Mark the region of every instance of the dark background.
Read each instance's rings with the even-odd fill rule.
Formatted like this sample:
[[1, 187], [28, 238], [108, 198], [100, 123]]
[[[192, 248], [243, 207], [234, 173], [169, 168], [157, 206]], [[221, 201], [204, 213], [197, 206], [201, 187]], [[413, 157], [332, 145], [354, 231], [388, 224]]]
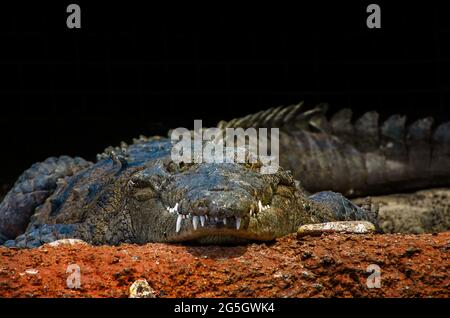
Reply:
[[147, 7], [127, 2], [98, 4], [76, 1], [81, 7], [81, 29], [67, 29], [66, 24], [68, 1], [55, 4], [18, 4], [13, 7], [2, 6], [0, 10], [0, 67], [3, 80], [0, 89], [1, 118], [0, 131], [2, 137], [0, 181], [9, 183], [33, 163], [54, 155], [79, 155], [91, 160], [108, 145], [117, 145], [122, 140], [129, 142], [140, 134], [166, 134], [168, 129], [180, 126], [192, 127], [194, 119], [203, 119], [204, 126], [213, 125], [220, 119], [229, 119], [266, 108], [305, 101], [309, 104], [328, 102], [331, 106], [331, 113], [342, 107], [352, 107], [357, 115], [367, 110], [377, 109], [383, 118], [396, 112], [407, 114], [410, 119], [432, 114], [440, 121], [449, 120], [450, 50], [447, 44], [450, 38], [450, 21], [444, 8], [432, 3], [416, 6], [406, 3], [395, 5], [380, 2], [382, 29], [366, 28], [366, 7], [370, 2], [329, 4], [321, 3], [315, 6], [264, 6], [256, 4], [245, 8], [241, 5], [185, 7], [173, 3], [163, 8], [152, 4]]

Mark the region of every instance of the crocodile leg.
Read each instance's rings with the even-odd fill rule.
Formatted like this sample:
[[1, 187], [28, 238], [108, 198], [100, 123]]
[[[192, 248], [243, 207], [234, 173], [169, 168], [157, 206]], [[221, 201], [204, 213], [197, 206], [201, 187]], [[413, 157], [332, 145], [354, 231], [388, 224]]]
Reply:
[[58, 240], [72, 238], [82, 239], [88, 241], [90, 236], [90, 234], [82, 224], [43, 224], [27, 230], [27, 232], [18, 236], [13, 240], [9, 240], [5, 242], [4, 246], [8, 247], [25, 248], [33, 248], [38, 247], [44, 244], [53, 242]]
[[321, 203], [329, 208], [334, 214], [335, 220], [328, 220], [331, 221], [358, 221], [362, 220], [372, 222], [376, 227], [378, 223], [377, 218], [377, 211], [372, 210], [368, 211], [356, 205], [351, 201], [339, 193], [328, 191], [322, 191], [324, 192], [319, 192], [310, 196], [309, 199]]
[[3, 200], [0, 205], [0, 245], [7, 240], [12, 239], [25, 232], [32, 216], [36, 208], [43, 204], [48, 197], [53, 193], [57, 186], [58, 181], [65, 177], [70, 176], [87, 167], [93, 164], [78, 157], [73, 158], [66, 156], [57, 157], [51, 157], [40, 163], [33, 164], [30, 168], [23, 173]]

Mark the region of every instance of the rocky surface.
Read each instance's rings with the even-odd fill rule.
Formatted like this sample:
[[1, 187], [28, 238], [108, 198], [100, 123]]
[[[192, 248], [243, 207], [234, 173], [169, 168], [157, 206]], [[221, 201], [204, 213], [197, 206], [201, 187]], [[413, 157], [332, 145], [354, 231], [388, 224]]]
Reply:
[[[105, 246], [96, 247], [80, 244], [61, 244], [54, 247], [47, 245], [37, 249], [23, 250], [0, 248], [0, 297], [129, 297], [130, 287], [138, 279], [146, 279], [157, 297], [450, 297], [450, 264], [449, 260], [450, 232], [436, 234], [407, 235], [391, 234], [324, 234], [320, 237], [289, 235], [269, 244], [254, 244], [242, 246], [191, 246], [164, 244]], [[378, 265], [380, 270], [381, 288], [368, 288], [367, 281], [376, 287], [376, 275], [367, 272], [367, 268], [376, 269]], [[67, 282], [73, 287], [78, 285], [73, 284], [77, 266], [80, 271], [80, 288], [69, 288]]]
[[395, 194], [354, 199], [355, 203], [366, 208], [366, 203], [370, 202], [370, 209], [377, 209], [379, 214], [378, 219], [380, 228], [386, 233], [412, 233], [417, 234], [448, 231], [450, 228], [450, 188], [432, 188], [410, 193]]

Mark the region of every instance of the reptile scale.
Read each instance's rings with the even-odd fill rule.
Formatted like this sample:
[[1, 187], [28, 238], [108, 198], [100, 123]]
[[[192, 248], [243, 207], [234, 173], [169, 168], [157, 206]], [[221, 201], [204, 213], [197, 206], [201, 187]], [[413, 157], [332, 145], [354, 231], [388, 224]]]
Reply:
[[[424, 118], [407, 125], [405, 116], [393, 115], [380, 124], [377, 112], [369, 112], [353, 122], [350, 109], [340, 110], [330, 118], [326, 116], [327, 105], [306, 109], [301, 104], [273, 108], [226, 122], [219, 122], [218, 128], [276, 127], [280, 129], [280, 168], [275, 174], [260, 174], [260, 165], [253, 162], [237, 163], [175, 163], [171, 158], [172, 141], [164, 137], [141, 137], [129, 145], [122, 143], [120, 147], [108, 147], [93, 164], [78, 157], [53, 157], [35, 164], [21, 175], [0, 206], [0, 243], [10, 247], [34, 247], [63, 238], [78, 238], [95, 245], [107, 244], [159, 242], [196, 242], [202, 244], [241, 243], [251, 241], [269, 241], [297, 230], [300, 225], [337, 221], [365, 220], [373, 223], [381, 230], [376, 209], [358, 207], [343, 195], [352, 198], [448, 186], [450, 182], [450, 122], [433, 127], [433, 118]], [[446, 231], [450, 228], [449, 214], [447, 209], [433, 221]], [[434, 231], [432, 224], [428, 230]]]

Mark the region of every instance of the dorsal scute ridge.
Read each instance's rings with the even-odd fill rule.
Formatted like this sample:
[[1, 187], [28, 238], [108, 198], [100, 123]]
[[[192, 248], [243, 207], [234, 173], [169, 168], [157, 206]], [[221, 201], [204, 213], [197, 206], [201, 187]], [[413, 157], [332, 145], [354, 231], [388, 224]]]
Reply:
[[233, 119], [229, 121], [220, 121], [217, 126], [219, 129], [232, 128], [241, 128], [245, 129], [250, 127], [257, 128], [281, 128], [296, 127], [306, 127], [313, 123], [312, 127], [318, 126], [318, 123], [324, 119], [326, 119], [325, 115], [328, 108], [328, 105], [324, 103], [320, 104], [313, 108], [305, 109], [303, 101], [300, 103], [288, 106], [281, 106], [275, 107], [242, 117]]

